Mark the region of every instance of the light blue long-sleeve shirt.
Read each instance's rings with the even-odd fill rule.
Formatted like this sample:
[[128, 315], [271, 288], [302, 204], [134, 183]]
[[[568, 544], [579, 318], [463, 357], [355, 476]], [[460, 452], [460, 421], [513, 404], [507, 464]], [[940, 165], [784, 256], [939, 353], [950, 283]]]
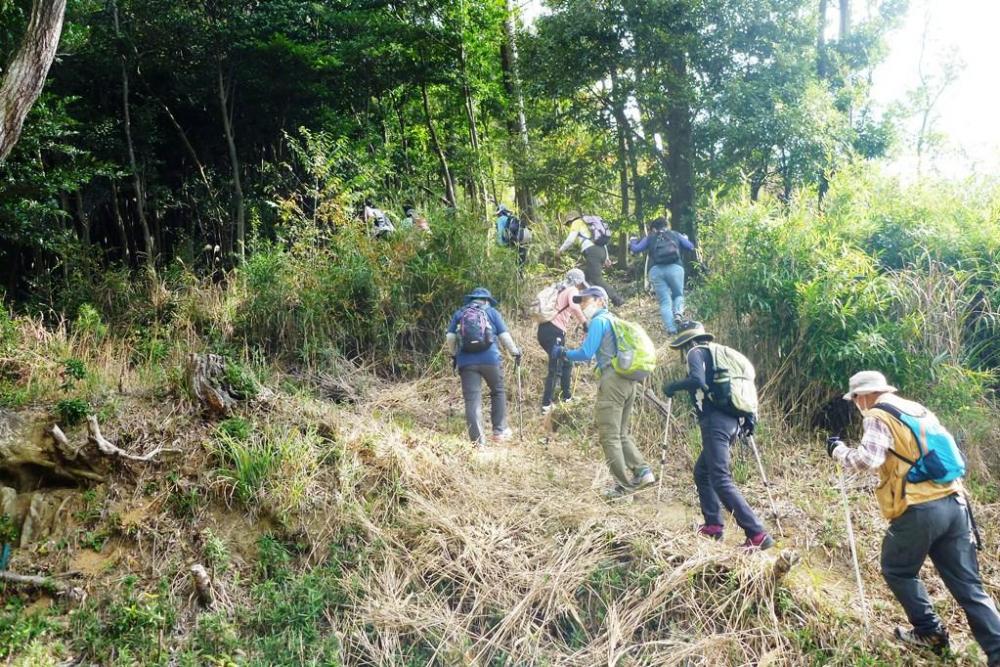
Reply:
[[566, 350], [566, 359], [573, 362], [587, 362], [596, 357], [598, 369], [603, 369], [610, 365], [617, 352], [617, 348], [611, 322], [611, 314], [605, 309], [600, 309], [589, 322], [587, 336], [581, 346], [575, 349]]

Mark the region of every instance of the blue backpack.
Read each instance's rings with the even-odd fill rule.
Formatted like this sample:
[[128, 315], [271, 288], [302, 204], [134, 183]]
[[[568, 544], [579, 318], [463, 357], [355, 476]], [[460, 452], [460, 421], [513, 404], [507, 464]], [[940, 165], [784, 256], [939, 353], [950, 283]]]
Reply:
[[461, 347], [461, 351], [468, 353], [482, 352], [490, 348], [494, 341], [494, 331], [485, 307], [473, 303], [465, 307], [460, 315], [457, 327]]
[[911, 430], [915, 437], [920, 455], [916, 460], [911, 460], [890, 449], [893, 455], [912, 466], [907, 475], [907, 482], [914, 483], [929, 481], [944, 484], [964, 476], [966, 469], [966, 463], [953, 437], [931, 412], [922, 417], [913, 416], [902, 411], [897, 407], [884, 403], [878, 403], [875, 408], [885, 411]]

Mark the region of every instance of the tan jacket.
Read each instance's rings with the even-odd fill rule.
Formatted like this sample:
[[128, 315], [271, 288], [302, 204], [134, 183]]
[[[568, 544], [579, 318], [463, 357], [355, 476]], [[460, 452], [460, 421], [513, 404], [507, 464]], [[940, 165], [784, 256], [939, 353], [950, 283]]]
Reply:
[[[944, 484], [932, 482], [908, 483], [905, 478], [911, 466], [888, 451], [883, 464], [878, 469], [879, 485], [875, 492], [882, 514], [889, 520], [897, 518], [911, 506], [945, 497], [962, 491], [961, 481], [957, 480]], [[907, 459], [915, 460], [920, 454], [915, 436], [909, 428], [886, 411], [874, 408], [867, 412], [866, 416], [878, 419], [889, 428], [893, 436], [893, 450]], [[880, 398], [880, 402], [890, 404], [904, 412], [918, 416], [927, 413], [927, 409], [917, 403], [903, 399], [893, 394], [885, 394]]]

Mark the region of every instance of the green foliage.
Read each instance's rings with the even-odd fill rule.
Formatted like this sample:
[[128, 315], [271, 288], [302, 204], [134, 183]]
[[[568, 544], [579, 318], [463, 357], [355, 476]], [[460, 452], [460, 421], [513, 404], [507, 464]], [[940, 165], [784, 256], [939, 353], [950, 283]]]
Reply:
[[[787, 406], [805, 411], [805, 417], [841, 392], [848, 376], [865, 367], [883, 370], [907, 395], [927, 403], [960, 434], [976, 438], [987, 437], [990, 423], [983, 411], [996, 378], [994, 294], [997, 288], [993, 267], [982, 260], [993, 251], [983, 247], [985, 238], [1000, 239], [1000, 228], [985, 216], [951, 204], [959, 195], [955, 193], [931, 207], [920, 186], [907, 189], [862, 170], [843, 172], [831, 185], [830, 207], [822, 215], [804, 198], [785, 208], [771, 200], [717, 204], [702, 227], [702, 246], [709, 273], [696, 299], [702, 315], [716, 321], [723, 342], [737, 340], [752, 356], [763, 383], [773, 382]], [[910, 235], [894, 245], [904, 227]], [[989, 199], [982, 193], [971, 196], [977, 200]]]
[[19, 528], [10, 515], [6, 514], [0, 514], [0, 545], [7, 543], [11, 544], [16, 543], [19, 533]]
[[61, 423], [66, 426], [73, 426], [83, 421], [91, 412], [91, 406], [87, 400], [80, 398], [68, 398], [57, 401], [56, 408]]
[[177, 620], [177, 612], [170, 594], [169, 581], [162, 580], [155, 591], [138, 590], [136, 577], [127, 576], [115, 594], [87, 604], [72, 613], [70, 628], [75, 645], [81, 649], [86, 657], [105, 665], [154, 664], [166, 664], [169, 658], [161, 640], [164, 635], [169, 634]]
[[264, 507], [280, 514], [295, 511], [307, 497], [312, 488], [321, 461], [320, 448], [323, 442], [312, 428], [304, 432], [292, 427], [269, 424], [262, 432], [251, 432], [247, 438], [236, 437], [228, 431], [218, 430], [211, 446], [213, 452], [220, 464], [218, 475], [227, 481], [235, 498], [251, 509]]
[[40, 611], [33, 613], [26, 613], [23, 600], [19, 597], [11, 595], [5, 599], [4, 605], [0, 611], [0, 658], [7, 658], [18, 653], [26, 647], [34, 640], [56, 630], [57, 626], [45, 611]]
[[245, 441], [249, 439], [252, 431], [252, 425], [245, 417], [231, 417], [221, 421], [217, 428], [218, 433], [226, 437], [239, 441]]
[[72, 328], [78, 336], [87, 337], [99, 341], [104, 338], [108, 330], [107, 326], [102, 320], [101, 315], [94, 306], [84, 303], [79, 306], [77, 316]]
[[241, 399], [251, 399], [257, 396], [260, 390], [259, 386], [252, 372], [245, 366], [237, 362], [227, 359], [224, 368], [225, 381], [232, 394]]

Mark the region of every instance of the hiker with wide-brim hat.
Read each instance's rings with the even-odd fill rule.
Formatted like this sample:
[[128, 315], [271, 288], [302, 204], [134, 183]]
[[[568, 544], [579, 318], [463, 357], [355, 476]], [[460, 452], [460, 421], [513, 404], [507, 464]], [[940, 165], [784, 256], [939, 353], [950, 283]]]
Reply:
[[734, 483], [730, 466], [731, 448], [740, 432], [740, 419], [724, 407], [714, 403], [710, 396], [710, 384], [714, 381], [715, 369], [712, 355], [706, 344], [715, 338], [698, 321], [683, 321], [678, 326], [678, 331], [669, 344], [671, 348], [680, 350], [688, 367], [687, 377], [674, 383], [664, 382], [663, 393], [671, 399], [677, 392], [688, 391], [698, 417], [702, 443], [702, 450], [695, 464], [694, 476], [704, 521], [697, 534], [718, 540], [722, 540], [724, 525], [723, 508], [729, 511], [746, 536], [743, 548], [749, 551], [770, 548], [775, 542]]
[[568, 363], [563, 364], [558, 357], [551, 354], [555, 345], [565, 345], [567, 332], [574, 320], [578, 321], [586, 331], [587, 320], [579, 304], [573, 302], [573, 298], [582, 290], [588, 287], [581, 269], [574, 268], [568, 271], [563, 280], [553, 287], [559, 291], [555, 299], [555, 314], [548, 320], [539, 322], [537, 330], [537, 340], [549, 359], [547, 374], [544, 380], [541, 411], [545, 415], [553, 409], [557, 381], [559, 382], [562, 402], [567, 403], [573, 400], [572, 391], [572, 364]]
[[649, 234], [641, 240], [635, 237], [630, 238], [629, 248], [632, 253], [647, 252], [649, 281], [657, 296], [662, 320], [669, 336], [677, 332], [677, 323], [684, 311], [684, 291], [685, 271], [682, 259], [682, 250], [693, 251], [694, 245], [687, 236], [670, 228], [666, 217], [661, 216], [651, 221]]
[[566, 238], [556, 252], [557, 257], [571, 248], [574, 244], [579, 243], [584, 262], [583, 269], [586, 281], [591, 285], [602, 287], [610, 298], [609, 305], [619, 306], [624, 302], [618, 293], [604, 278], [604, 268], [611, 265], [610, 258], [606, 245], [600, 245], [595, 242], [593, 230], [587, 219], [593, 218], [600, 220], [598, 216], [589, 216], [576, 214], [564, 222], [568, 229]]
[[[848, 469], [877, 471], [880, 483], [874, 492], [882, 514], [890, 522], [882, 543], [881, 564], [882, 576], [905, 611], [912, 629], [896, 628], [895, 637], [908, 646], [944, 653], [949, 645], [948, 635], [918, 575], [928, 555], [949, 591], [964, 610], [975, 639], [986, 654], [990, 667], [1000, 667], [1000, 615], [992, 597], [985, 591], [979, 571], [975, 527], [961, 481], [965, 463], [952, 438], [929, 409], [915, 402], [901, 398], [882, 373], [870, 370], [857, 373], [850, 378], [844, 400], [851, 401], [863, 415], [863, 434], [858, 448], [851, 448], [835, 436], [827, 439], [826, 452]], [[930, 476], [921, 457], [933, 451], [941, 467]]]
[[500, 344], [519, 363], [521, 352], [508, 330], [503, 318], [497, 308], [498, 302], [487, 289], [479, 287], [464, 296], [463, 306], [454, 313], [446, 333], [446, 344], [461, 378], [467, 425], [470, 439], [480, 445], [485, 444], [485, 435], [482, 420], [482, 382], [485, 381], [490, 390], [492, 438], [496, 442], [509, 439], [513, 433], [507, 424], [506, 407], [506, 396], [501, 365]]
[[618, 498], [655, 482], [654, 476], [630, 434], [631, 412], [641, 383], [618, 374], [611, 366], [617, 350], [610, 312], [607, 308], [608, 296], [604, 289], [598, 286], [589, 286], [573, 298], [588, 320], [588, 333], [580, 348], [568, 349], [559, 346], [553, 347], [552, 356], [560, 355], [569, 362], [589, 362], [592, 358], [596, 361], [599, 379], [595, 410], [600, 443], [615, 484], [604, 493], [607, 498]]

